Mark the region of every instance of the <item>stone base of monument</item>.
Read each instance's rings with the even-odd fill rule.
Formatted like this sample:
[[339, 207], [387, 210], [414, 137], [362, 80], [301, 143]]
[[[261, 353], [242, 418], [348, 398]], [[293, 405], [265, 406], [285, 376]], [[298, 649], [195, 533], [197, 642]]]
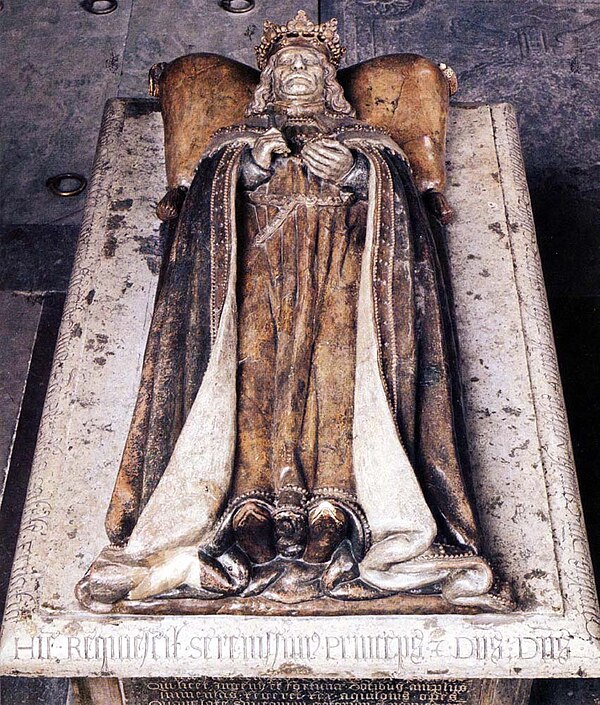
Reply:
[[74, 681], [75, 705], [161, 705], [165, 703], [180, 702], [190, 705], [287, 705], [292, 702], [298, 705], [338, 705], [358, 703], [366, 705], [398, 704], [413, 705], [453, 704], [460, 705], [528, 705], [532, 681], [511, 679], [495, 680], [424, 680], [370, 679], [256, 678], [223, 679], [199, 677], [187, 679], [78, 679]]
[[78, 604], [73, 589], [107, 541], [103, 524], [133, 409], [163, 250], [163, 238], [153, 208], [165, 190], [162, 125], [155, 101], [114, 100], [107, 107], [84, 222], [51, 376], [12, 575], [0, 643], [0, 663], [5, 674], [74, 678], [79, 703], [203, 703], [457, 703], [525, 704], [531, 678], [600, 676], [600, 622], [530, 206], [513, 110], [509, 105], [452, 107], [448, 143], [448, 196], [458, 215], [447, 234], [474, 481], [488, 557], [513, 590], [518, 608], [510, 614], [453, 613], [436, 598], [419, 595], [355, 604], [267, 605], [257, 613], [243, 598], [178, 610], [176, 604], [124, 613], [92, 613]]

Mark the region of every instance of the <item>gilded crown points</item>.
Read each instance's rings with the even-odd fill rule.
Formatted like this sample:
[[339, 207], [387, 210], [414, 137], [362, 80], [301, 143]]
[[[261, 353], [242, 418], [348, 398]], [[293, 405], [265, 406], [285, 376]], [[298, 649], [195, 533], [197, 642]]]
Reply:
[[298, 43], [306, 43], [310, 44], [320, 51], [326, 54], [330, 62], [335, 66], [339, 66], [342, 57], [345, 52], [345, 48], [341, 46], [339, 34], [337, 32], [337, 19], [333, 18], [321, 24], [317, 24], [311, 21], [304, 10], [299, 10], [296, 16], [284, 25], [278, 25], [268, 20], [264, 21], [264, 29], [260, 44], [255, 49], [258, 68], [264, 69], [271, 55], [281, 48]]

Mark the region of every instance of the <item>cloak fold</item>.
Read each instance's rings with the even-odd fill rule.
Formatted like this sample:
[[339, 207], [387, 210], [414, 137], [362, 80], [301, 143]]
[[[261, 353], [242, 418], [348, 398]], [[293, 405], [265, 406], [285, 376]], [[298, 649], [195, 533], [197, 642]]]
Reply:
[[140, 387], [117, 479], [105, 522], [107, 533], [111, 543], [119, 545], [126, 543], [142, 510], [159, 482], [173, 452], [178, 437], [192, 405], [207, 367], [211, 348], [211, 237], [218, 228], [218, 223], [211, 224], [211, 194], [223, 204], [226, 198], [223, 188], [217, 193], [216, 173], [226, 150], [222, 150], [219, 154], [203, 159], [198, 169], [193, 188], [188, 191], [179, 219], [166, 224], [170, 231], [142, 368]]
[[[436, 541], [480, 553], [480, 543], [471, 493], [449, 292], [428, 219], [405, 158], [388, 138], [356, 126], [339, 132], [338, 139], [367, 158], [370, 166], [369, 211], [370, 247], [365, 251], [361, 281], [363, 317], [372, 316], [372, 337], [364, 320], [362, 328], [363, 350], [374, 352], [384, 402], [393, 424], [390, 434], [400, 440], [406, 473], [414, 477], [435, 523]], [[204, 382], [212, 380], [216, 353], [231, 357], [235, 351], [217, 350], [224, 326], [235, 327], [236, 229], [244, 226], [235, 222], [237, 177], [243, 144], [233, 139], [201, 160], [176, 226], [162, 274], [145, 354], [138, 398], [106, 522], [107, 532], [112, 544], [124, 545], [144, 527], [136, 526], [174, 454], [178, 440]], [[214, 509], [201, 521], [205, 528], [225, 509], [229, 484], [223, 470], [220, 489], [212, 488]], [[367, 416], [374, 395], [363, 387], [356, 398]], [[386, 529], [381, 523], [381, 541], [393, 541], [395, 508]], [[357, 499], [369, 481], [361, 483], [357, 450]], [[403, 484], [388, 490], [402, 503]], [[370, 419], [371, 435], [377, 435], [377, 419]], [[385, 506], [385, 494], [371, 500]], [[423, 551], [432, 543], [429, 535], [419, 550]], [[230, 381], [235, 396], [235, 366]], [[137, 535], [134, 544], [140, 548], [143, 543]]]

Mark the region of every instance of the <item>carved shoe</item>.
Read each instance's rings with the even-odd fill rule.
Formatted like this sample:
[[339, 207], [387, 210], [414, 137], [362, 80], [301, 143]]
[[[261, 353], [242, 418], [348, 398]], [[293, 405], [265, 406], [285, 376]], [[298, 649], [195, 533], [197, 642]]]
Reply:
[[259, 564], [268, 562], [276, 557], [273, 521], [269, 510], [255, 501], [249, 500], [239, 507], [233, 517], [232, 522], [236, 543], [246, 554], [252, 563]]
[[334, 501], [322, 500], [311, 508], [308, 515], [309, 535], [307, 546], [304, 555], [306, 561], [314, 563], [323, 563], [330, 560], [334, 552], [347, 535], [348, 531], [348, 520], [345, 512], [340, 505]]

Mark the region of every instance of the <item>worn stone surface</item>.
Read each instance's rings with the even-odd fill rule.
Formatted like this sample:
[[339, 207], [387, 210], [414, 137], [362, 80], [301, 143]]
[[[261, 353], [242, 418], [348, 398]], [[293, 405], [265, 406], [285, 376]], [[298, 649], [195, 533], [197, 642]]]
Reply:
[[600, 39], [600, 4], [596, 2], [570, 2], [541, 0], [525, 0], [521, 2], [478, 0], [383, 0], [322, 0], [322, 18], [339, 17], [342, 39], [348, 46], [347, 63], [397, 51], [411, 51], [450, 64], [457, 72], [459, 80], [458, 100], [492, 102], [505, 99], [516, 106], [519, 117], [525, 160], [545, 271], [551, 294], [598, 294], [600, 263], [596, 226], [600, 209], [598, 185], [600, 148], [600, 124], [596, 107], [600, 101], [600, 85], [597, 80], [598, 60], [597, 46]]
[[[490, 553], [517, 589], [518, 613], [506, 616], [360, 616], [343, 619], [320, 616], [319, 631], [306, 619], [281, 616], [243, 620], [235, 616], [143, 616], [117, 620], [84, 612], [75, 601], [73, 587], [105, 542], [102, 525], [132, 409], [157, 277], [161, 241], [152, 206], [163, 187], [161, 122], [151, 105], [116, 102], [108, 113], [49, 388], [3, 629], [2, 656], [9, 671], [41, 674], [194, 675], [372, 675], [434, 676], [451, 672], [456, 677], [563, 675], [594, 671], [598, 663], [595, 636], [597, 614], [562, 401], [513, 113], [506, 106], [454, 109], [449, 140], [449, 195], [459, 214], [449, 233], [470, 437]], [[386, 647], [364, 651], [376, 636], [384, 635]]]
[[[489, 150], [490, 130], [494, 128], [494, 117], [487, 109], [451, 110], [448, 139], [447, 194], [456, 212], [456, 220], [449, 232], [449, 248], [457, 321], [474, 482], [483, 529], [489, 552], [504, 574], [515, 580], [519, 603], [530, 609], [561, 610], [557, 575], [553, 566], [554, 549], [548, 528], [549, 519], [541, 453], [537, 436], [537, 423], [522, 324], [519, 316], [520, 294], [516, 285], [512, 246], [509, 229], [524, 226], [522, 222], [507, 222], [502, 170], [497, 151], [508, 147], [508, 142]], [[535, 544], [530, 541], [531, 534], [537, 537]]]
[[0, 164], [3, 176], [1, 208], [3, 224], [80, 223], [86, 195], [60, 199], [49, 192], [45, 184], [47, 177], [64, 172], [78, 172], [89, 177], [104, 102], [117, 91], [121, 70], [121, 60], [132, 0], [120, 0], [118, 11], [98, 17], [83, 10], [79, 3], [30, 3], [25, 0], [4, 2], [0, 27], [0, 43], [13, 49], [3, 52], [3, 74], [7, 79], [3, 96], [3, 132], [10, 137], [3, 146]]

